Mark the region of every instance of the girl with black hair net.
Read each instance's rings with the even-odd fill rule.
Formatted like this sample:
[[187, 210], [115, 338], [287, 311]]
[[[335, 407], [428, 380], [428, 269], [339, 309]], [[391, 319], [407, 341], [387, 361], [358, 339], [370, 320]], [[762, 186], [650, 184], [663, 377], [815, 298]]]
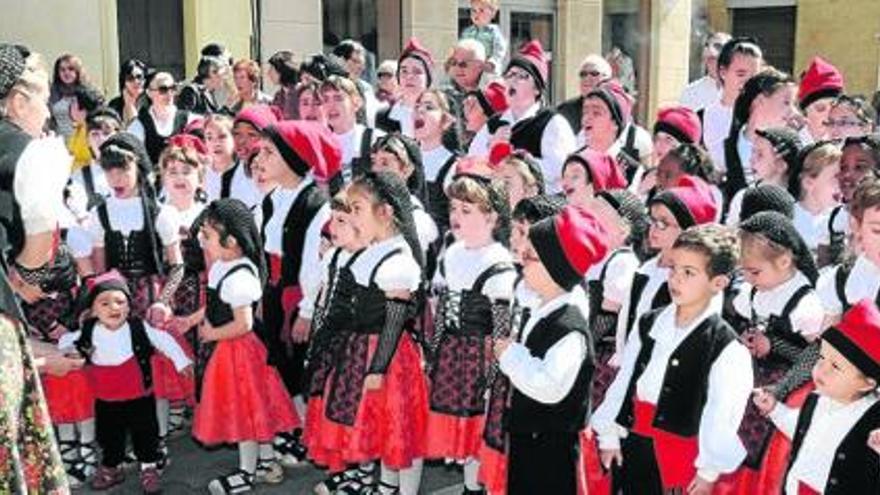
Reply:
[[248, 207], [238, 199], [219, 199], [207, 206], [201, 220], [200, 239], [209, 259], [214, 260], [208, 273], [205, 320], [199, 329], [200, 339], [211, 349], [202, 382], [200, 401], [195, 411], [192, 436], [204, 444], [238, 443], [240, 468], [210, 482], [208, 488], [213, 495], [249, 492], [255, 482], [280, 483], [284, 473], [276, 460], [272, 442], [279, 433], [288, 432], [299, 426], [300, 421], [277, 370], [267, 364], [267, 349], [254, 332], [254, 310], [262, 295], [262, 288], [266, 280], [266, 270], [260, 234]]
[[347, 191], [352, 224], [370, 245], [351, 265], [352, 279], [347, 286], [335, 289], [351, 296], [327, 309], [329, 332], [344, 332], [347, 336], [336, 357], [338, 365], [329, 378], [324, 400], [324, 419], [318, 431], [309, 432], [309, 441], [322, 447], [311, 451], [312, 460], [340, 472], [351, 464], [358, 464], [357, 469], [344, 473], [343, 492], [358, 493], [376, 484], [374, 470], [376, 461], [381, 462], [381, 477], [375, 489], [380, 493], [418, 494], [426, 437], [427, 393], [419, 349], [409, 331], [422, 278], [422, 257], [411, 213], [410, 195], [404, 183], [394, 174], [369, 172], [355, 179]]
[[465, 494], [483, 493], [478, 478], [479, 465], [478, 456], [489, 388], [497, 375], [496, 364], [490, 350], [496, 339], [510, 337], [511, 310], [516, 274], [512, 257], [506, 245], [509, 237], [510, 210], [506, 192], [501, 183], [460, 166], [454, 179], [446, 189], [450, 202], [450, 231], [455, 240], [443, 253], [433, 285], [439, 293], [428, 362], [431, 385], [429, 401], [427, 457], [454, 460], [464, 463]]
[[[783, 379], [790, 380], [798, 373], [801, 362], [815, 351], [810, 345], [817, 340], [823, 329], [824, 311], [820, 300], [813, 289], [819, 274], [808, 247], [790, 219], [778, 212], [764, 211], [754, 215], [740, 224], [741, 264], [744, 282], [732, 305], [742, 324], [739, 329], [742, 340], [752, 354], [755, 385], [772, 393]], [[773, 428], [772, 423], [761, 415], [756, 407], [749, 405], [739, 431], [748, 452], [744, 465], [735, 475], [732, 482], [742, 484], [757, 494], [772, 491], [770, 487], [764, 489], [757, 484], [766, 476], [757, 476], [757, 471], [778, 472], [785, 470], [786, 457], [770, 454], [778, 449], [769, 449]], [[809, 382], [809, 375], [801, 374], [800, 382], [778, 390], [777, 398], [794, 407], [801, 405], [811, 387], [799, 388]], [[814, 363], [814, 357], [809, 363], [808, 368]]]
[[[426, 262], [430, 265], [432, 260], [428, 260], [429, 250], [440, 236], [440, 232], [433, 216], [425, 207], [429, 190], [426, 186], [421, 152], [416, 141], [399, 134], [394, 133], [380, 137], [372, 147], [370, 169], [374, 172], [380, 172], [384, 171], [393, 173], [405, 182], [410, 193], [410, 200], [413, 207], [412, 214], [420, 246], [422, 251], [426, 257]], [[429, 269], [428, 274], [433, 272]]]
[[[101, 165], [113, 194], [91, 211], [86, 234], [72, 249], [82, 276], [99, 275], [111, 269], [117, 269], [126, 279], [131, 293], [131, 310], [133, 316], [148, 320], [154, 327], [164, 328], [172, 313], [171, 308], [174, 296], [185, 272], [180, 246], [180, 224], [178, 215], [171, 206], [158, 204], [153, 186], [152, 167], [143, 144], [132, 134], [122, 132], [109, 137], [101, 146]], [[169, 406], [167, 401], [159, 400], [156, 405], [162, 442], [167, 432]], [[162, 444], [163, 453], [167, 455], [167, 448]]]

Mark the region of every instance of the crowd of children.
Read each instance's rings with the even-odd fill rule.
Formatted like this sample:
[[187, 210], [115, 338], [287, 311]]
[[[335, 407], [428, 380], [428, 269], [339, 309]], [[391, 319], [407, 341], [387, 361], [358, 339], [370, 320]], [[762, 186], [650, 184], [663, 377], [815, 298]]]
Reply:
[[[537, 40], [510, 49], [496, 24], [497, 0], [472, 0], [470, 25], [445, 65], [451, 81], [445, 86], [433, 55], [416, 39], [408, 40], [398, 60], [382, 64], [377, 93], [354, 69], [364, 47], [348, 39], [331, 55], [317, 54], [296, 65], [286, 51], [270, 60], [282, 104], [268, 105], [253, 61], [236, 62], [218, 45], [205, 47], [197, 81], [179, 90], [171, 75], [134, 60], [122, 65], [119, 97], [106, 106], [75, 56], [60, 57], [51, 83], [37, 56], [20, 45], [0, 44], [0, 197], [5, 274], [0, 294], [4, 314], [27, 323], [29, 339], [48, 364], [40, 376], [68, 484], [106, 490], [124, 481], [126, 464], [137, 463], [143, 492], [159, 493], [162, 472], [174, 458], [172, 437], [189, 432], [199, 444], [236, 446], [240, 466], [207, 484], [211, 494], [235, 494], [284, 480], [284, 468], [310, 461], [328, 474], [313, 490], [319, 494], [418, 494], [425, 461], [461, 469], [464, 494], [867, 494], [880, 492], [880, 142], [874, 132], [875, 112], [862, 98], [845, 93], [843, 76], [831, 63], [816, 57], [798, 80], [765, 64], [757, 41], [718, 34], [710, 38], [708, 76], [685, 90], [685, 104], [661, 108], [651, 134], [633, 119], [634, 100], [594, 55], [581, 66], [581, 96], [556, 108], [547, 105], [549, 58]], [[235, 73], [238, 96], [221, 80], [224, 70]], [[44, 124], [68, 139], [69, 156]]]

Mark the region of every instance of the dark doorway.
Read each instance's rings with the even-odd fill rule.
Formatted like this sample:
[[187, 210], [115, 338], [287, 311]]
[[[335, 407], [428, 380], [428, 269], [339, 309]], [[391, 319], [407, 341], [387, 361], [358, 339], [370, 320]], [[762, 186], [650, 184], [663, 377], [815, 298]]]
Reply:
[[732, 9], [732, 18], [733, 34], [737, 36], [752, 36], [756, 38], [764, 53], [765, 60], [776, 68], [791, 74], [793, 67], [795, 34], [796, 24], [796, 7], [768, 7], [766, 8], [752, 8]]
[[181, 0], [117, 0], [117, 18], [119, 38], [119, 49], [120, 63], [131, 58], [138, 58], [159, 70], [168, 71], [178, 80], [184, 79], [185, 69], [183, 34], [183, 9]]

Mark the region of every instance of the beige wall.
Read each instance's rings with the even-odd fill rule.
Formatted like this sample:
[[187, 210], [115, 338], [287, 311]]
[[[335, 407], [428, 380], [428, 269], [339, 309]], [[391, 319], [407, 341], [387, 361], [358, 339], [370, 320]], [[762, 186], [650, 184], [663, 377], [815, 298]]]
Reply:
[[200, 48], [209, 42], [219, 42], [226, 46], [236, 59], [250, 57], [251, 17], [250, 2], [242, 0], [183, 0], [184, 49], [187, 75], [191, 77], [195, 75], [199, 59]]
[[405, 45], [410, 37], [415, 36], [431, 52], [435, 59], [435, 74], [442, 73], [443, 62], [449, 57], [452, 48], [457, 41], [457, 14], [458, 4], [457, 0], [402, 0], [401, 18], [402, 36], [402, 44]]
[[880, 0], [799, 0], [797, 7], [797, 20], [794, 73], [800, 73], [813, 55], [821, 55], [840, 68], [844, 74], [848, 92], [865, 94], [869, 97], [878, 87], [878, 65], [880, 65], [880, 45], [877, 38], [880, 33]]
[[559, 70], [557, 75], [556, 88], [559, 101], [578, 95], [579, 80], [577, 75], [583, 58], [592, 53], [602, 54], [602, 31], [603, 9], [602, 0], [559, 0], [557, 20], [558, 32], [558, 46], [556, 50], [555, 61]]
[[293, 51], [298, 60], [302, 60], [305, 56], [322, 51], [322, 36], [323, 38], [321, 0], [262, 0], [261, 50], [265, 60], [275, 52], [284, 49]]
[[647, 123], [652, 122], [658, 108], [664, 105], [676, 103], [680, 96], [682, 89], [688, 82], [690, 57], [691, 9], [691, 0], [679, 0], [672, 2], [661, 0], [653, 0], [651, 7], [651, 64], [647, 113]]
[[92, 81], [109, 95], [117, 94], [118, 52], [118, 41], [116, 23], [116, 0], [41, 0], [37, 2], [14, 0], [0, 0], [0, 37], [5, 41], [20, 43], [43, 55], [50, 71], [55, 59], [63, 53], [73, 53], [81, 58]]

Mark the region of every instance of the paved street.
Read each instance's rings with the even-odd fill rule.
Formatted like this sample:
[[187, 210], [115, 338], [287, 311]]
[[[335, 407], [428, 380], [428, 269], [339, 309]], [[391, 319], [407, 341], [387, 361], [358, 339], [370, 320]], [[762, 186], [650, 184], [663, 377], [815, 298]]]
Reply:
[[[170, 444], [172, 463], [167, 469], [163, 478], [165, 495], [173, 495], [207, 493], [206, 486], [211, 479], [235, 468], [238, 462], [237, 453], [233, 448], [224, 448], [208, 451], [197, 446], [189, 437], [172, 440]], [[256, 495], [281, 494], [288, 494], [304, 495], [313, 493], [312, 488], [325, 474], [310, 464], [295, 468], [287, 469], [285, 483], [278, 485], [260, 485], [252, 492]], [[455, 485], [461, 481], [461, 474], [437, 466], [427, 466], [424, 472], [422, 486], [422, 493], [428, 495], [446, 495], [459, 494], [462, 490]], [[127, 472], [127, 482], [120, 487], [106, 492], [95, 492], [87, 489], [75, 490], [77, 494], [95, 494], [102, 493], [116, 495], [140, 493], [136, 471]]]

